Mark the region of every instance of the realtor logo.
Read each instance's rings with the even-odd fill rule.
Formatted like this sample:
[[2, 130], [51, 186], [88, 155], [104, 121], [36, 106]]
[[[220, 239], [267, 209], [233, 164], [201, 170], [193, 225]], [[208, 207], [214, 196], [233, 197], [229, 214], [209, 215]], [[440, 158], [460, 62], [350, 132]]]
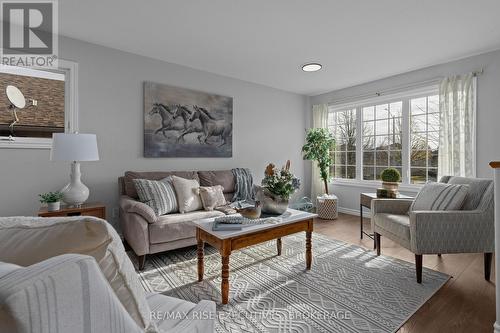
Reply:
[[2, 64], [17, 66], [23, 66], [52, 67], [57, 58], [57, 0], [32, 0], [28, 2], [20, 1], [2, 1], [1, 6], [2, 30], [1, 34]]

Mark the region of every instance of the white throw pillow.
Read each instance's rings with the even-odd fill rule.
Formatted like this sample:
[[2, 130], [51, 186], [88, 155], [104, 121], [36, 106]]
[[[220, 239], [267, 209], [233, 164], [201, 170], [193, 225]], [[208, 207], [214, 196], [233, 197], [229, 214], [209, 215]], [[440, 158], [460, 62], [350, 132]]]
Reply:
[[177, 197], [178, 204], [180, 213], [184, 213], [203, 209], [203, 207], [199, 194], [198, 195], [200, 185], [197, 180], [192, 179], [192, 180], [179, 177], [175, 176], [172, 176], [173, 183]]
[[29, 266], [55, 256], [70, 253], [89, 255], [95, 258], [114, 292], [124, 307], [137, 324], [148, 332], [156, 330], [155, 324], [151, 321], [150, 315], [151, 311], [147, 302], [144, 291], [133, 266], [125, 251], [119, 235], [111, 225], [104, 220], [88, 216], [76, 217], [39, 218], [35, 217], [10, 217], [0, 218], [0, 261], [6, 262], [22, 266]]
[[171, 181], [171, 177], [168, 177], [159, 181], [143, 179], [133, 179], [140, 201], [152, 208], [157, 216], [165, 215], [166, 214], [178, 212], [178, 205], [174, 187]]
[[223, 188], [220, 184], [215, 186], [207, 187], [200, 187], [199, 190], [204, 210], [211, 211], [216, 207], [218, 207], [226, 205], [226, 201], [223, 192]]
[[447, 210], [460, 210], [462, 207], [469, 190], [469, 185], [456, 185], [441, 183], [431, 182], [424, 185], [416, 197], [410, 208], [410, 212], [413, 211]]

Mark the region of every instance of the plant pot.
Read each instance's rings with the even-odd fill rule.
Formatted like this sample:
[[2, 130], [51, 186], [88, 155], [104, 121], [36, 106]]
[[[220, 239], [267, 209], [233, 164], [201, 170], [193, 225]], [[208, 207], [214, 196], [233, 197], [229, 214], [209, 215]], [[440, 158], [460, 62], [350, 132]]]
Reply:
[[57, 202], [53, 202], [47, 203], [47, 210], [50, 212], [56, 211], [60, 210], [60, 203], [59, 201]]
[[398, 191], [399, 183], [397, 182], [387, 182], [383, 181], [382, 184], [382, 188], [383, 188], [389, 191], [396, 192]]
[[289, 200], [273, 194], [271, 193], [265, 188], [256, 185], [256, 200], [260, 201], [262, 205], [261, 211], [268, 214], [279, 215], [285, 213], [288, 208]]

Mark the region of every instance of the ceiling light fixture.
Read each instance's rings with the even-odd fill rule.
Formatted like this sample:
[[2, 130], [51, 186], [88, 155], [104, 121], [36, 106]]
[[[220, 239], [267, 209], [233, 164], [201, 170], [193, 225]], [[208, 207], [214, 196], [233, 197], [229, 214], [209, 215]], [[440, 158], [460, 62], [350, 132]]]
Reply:
[[307, 63], [302, 66], [302, 70], [306, 72], [314, 72], [319, 71], [322, 67], [322, 65], [318, 63]]

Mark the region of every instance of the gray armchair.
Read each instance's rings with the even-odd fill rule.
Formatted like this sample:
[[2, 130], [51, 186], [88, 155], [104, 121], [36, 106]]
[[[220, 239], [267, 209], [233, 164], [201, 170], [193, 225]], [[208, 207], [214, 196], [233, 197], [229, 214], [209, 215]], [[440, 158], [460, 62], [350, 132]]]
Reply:
[[439, 181], [444, 183], [469, 185], [469, 191], [461, 211], [416, 211], [408, 212], [413, 200], [405, 199], [378, 199], [372, 200], [371, 207], [372, 215], [371, 222], [375, 237], [376, 255], [380, 255], [381, 246], [380, 235], [390, 239], [413, 252], [415, 255], [417, 283], [422, 283], [422, 255], [427, 254], [466, 253], [484, 253], [484, 271], [486, 280], [490, 279], [492, 255], [494, 251], [494, 187], [493, 180], [487, 179], [456, 177], [445, 176]]

